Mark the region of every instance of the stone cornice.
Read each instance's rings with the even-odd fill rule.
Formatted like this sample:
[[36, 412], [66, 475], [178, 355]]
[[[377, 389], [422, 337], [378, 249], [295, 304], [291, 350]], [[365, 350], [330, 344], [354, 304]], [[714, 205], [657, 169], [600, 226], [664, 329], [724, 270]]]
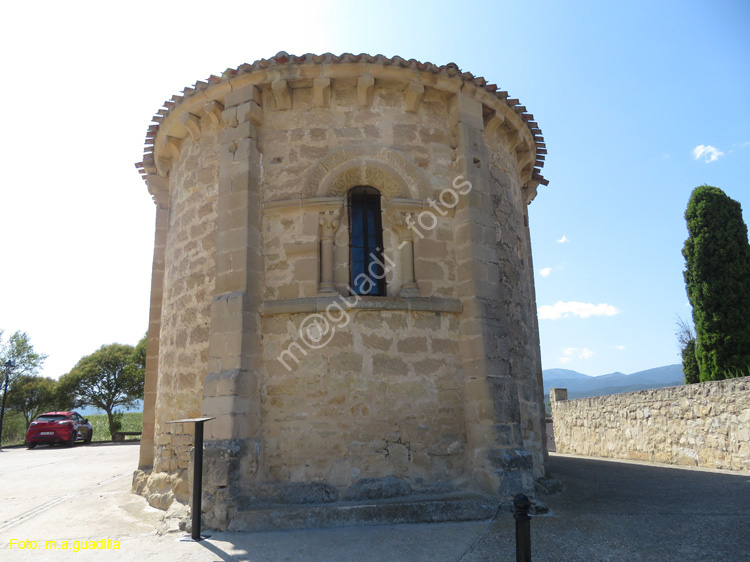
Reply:
[[267, 202], [263, 204], [263, 214], [279, 214], [291, 211], [303, 209], [312, 212], [316, 211], [321, 212], [335, 210], [339, 208], [344, 204], [344, 197], [317, 197], [313, 198], [298, 198], [274, 201]]
[[452, 94], [463, 94], [474, 98], [482, 103], [485, 115], [484, 126], [493, 129], [501, 127], [509, 134], [517, 137], [516, 150], [525, 176], [524, 183], [530, 179], [546, 185], [547, 181], [540, 174], [546, 149], [542, 134], [533, 117], [520, 102], [483, 78], [460, 70], [453, 62], [442, 66], [394, 57], [344, 54], [337, 56], [331, 54], [294, 56], [280, 51], [276, 56], [227, 70], [220, 76], [212, 76], [183, 90], [183, 95], [171, 97], [156, 114], [147, 132], [143, 161], [135, 165], [142, 175], [167, 175], [174, 150], [168, 144], [190, 135], [194, 140], [201, 134], [196, 122], [206, 117], [217, 126], [221, 125], [223, 107], [231, 107], [226, 98], [236, 91], [249, 86], [272, 91], [277, 111], [291, 108], [291, 91], [296, 87], [310, 87], [314, 90], [316, 106], [326, 106], [330, 100], [331, 79], [357, 77], [357, 97], [359, 105], [368, 105], [372, 99], [372, 89], [378, 80], [401, 82], [404, 86], [406, 111], [418, 111], [426, 87]]
[[390, 311], [394, 310], [407, 311], [462, 313], [463, 307], [458, 299], [429, 297], [374, 297], [352, 296], [346, 297], [338, 295], [334, 296], [323, 296], [306, 298], [288, 299], [273, 301], [263, 301], [260, 311], [261, 316], [274, 316], [284, 314], [315, 313], [325, 313], [328, 307], [334, 304], [348, 310], [373, 310]]

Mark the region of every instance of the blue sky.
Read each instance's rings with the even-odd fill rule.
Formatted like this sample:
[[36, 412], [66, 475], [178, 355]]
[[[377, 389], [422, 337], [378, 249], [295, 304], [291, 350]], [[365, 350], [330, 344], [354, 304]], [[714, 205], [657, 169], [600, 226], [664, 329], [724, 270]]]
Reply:
[[133, 164], [141, 159], [145, 128], [163, 101], [199, 79], [279, 52], [369, 52], [446, 64], [451, 61], [510, 92], [534, 114], [543, 131], [549, 152], [543, 174], [551, 181], [532, 204], [530, 214], [544, 368], [564, 367], [595, 375], [618, 371], [629, 373], [680, 361], [674, 332], [677, 315], [690, 317], [683, 282], [684, 209], [693, 186], [714, 184], [742, 203], [747, 222], [750, 205], [750, 39], [750, 3], [744, 1], [684, 2], [290, 2], [258, 5], [248, 2], [133, 2], [123, 3], [19, 3], [5, 8], [0, 39], [4, 85], [0, 97], [5, 114], [1, 151], [4, 170], [0, 198], [3, 263], [0, 279], [0, 329], [28, 331], [37, 349], [50, 355], [43, 374], [57, 378], [104, 342], [135, 343], [147, 329], [154, 209]]

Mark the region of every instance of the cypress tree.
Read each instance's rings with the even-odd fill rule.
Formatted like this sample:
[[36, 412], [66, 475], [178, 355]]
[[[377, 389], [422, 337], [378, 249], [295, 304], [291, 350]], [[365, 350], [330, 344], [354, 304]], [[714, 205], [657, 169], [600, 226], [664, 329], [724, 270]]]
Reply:
[[689, 236], [683, 248], [686, 265], [684, 276], [689, 300], [693, 308], [693, 317], [696, 333], [695, 354], [701, 381], [717, 380], [750, 374], [750, 247], [746, 225], [743, 220], [741, 205], [718, 188], [704, 185], [694, 188], [685, 214]]
[[695, 354], [695, 341], [694, 339], [687, 342], [681, 353], [683, 369], [686, 384], [691, 384], [700, 382], [700, 374]]

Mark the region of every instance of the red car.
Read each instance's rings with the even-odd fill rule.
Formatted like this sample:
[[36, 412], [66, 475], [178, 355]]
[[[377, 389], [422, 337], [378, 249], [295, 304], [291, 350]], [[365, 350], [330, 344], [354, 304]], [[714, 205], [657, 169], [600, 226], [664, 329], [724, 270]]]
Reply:
[[90, 443], [92, 439], [93, 429], [90, 423], [76, 412], [72, 411], [59, 411], [44, 413], [31, 423], [27, 431], [25, 440], [27, 448], [32, 449], [38, 444], [48, 444], [63, 443], [68, 446], [72, 446], [76, 440], [82, 439], [85, 443]]

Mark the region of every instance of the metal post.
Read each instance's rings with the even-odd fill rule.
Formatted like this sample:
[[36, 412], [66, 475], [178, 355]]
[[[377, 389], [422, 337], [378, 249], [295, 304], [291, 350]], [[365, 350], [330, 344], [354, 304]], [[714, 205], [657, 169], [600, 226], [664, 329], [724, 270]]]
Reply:
[[0, 408], [0, 449], [2, 445], [2, 432], [7, 393], [9, 378], [11, 369], [16, 366], [12, 361], [8, 360], [4, 365], [5, 369], [5, 376], [3, 397], [2, 401], [2, 405]]
[[196, 541], [201, 540], [200, 532], [201, 526], [202, 481], [203, 447], [204, 421], [195, 422], [194, 472], [193, 477], [192, 525], [192, 539]]
[[513, 503], [514, 507], [514, 517], [516, 521], [516, 562], [531, 562], [530, 516], [528, 515], [531, 504], [529, 498], [523, 494], [519, 494], [515, 496]]
[[195, 423], [193, 468], [192, 514], [192, 529], [191, 536], [193, 540], [198, 541], [202, 540], [201, 531], [202, 476], [204, 429], [204, 423], [215, 418], [213, 417], [206, 417], [202, 418], [195, 418], [175, 420], [166, 423]]

